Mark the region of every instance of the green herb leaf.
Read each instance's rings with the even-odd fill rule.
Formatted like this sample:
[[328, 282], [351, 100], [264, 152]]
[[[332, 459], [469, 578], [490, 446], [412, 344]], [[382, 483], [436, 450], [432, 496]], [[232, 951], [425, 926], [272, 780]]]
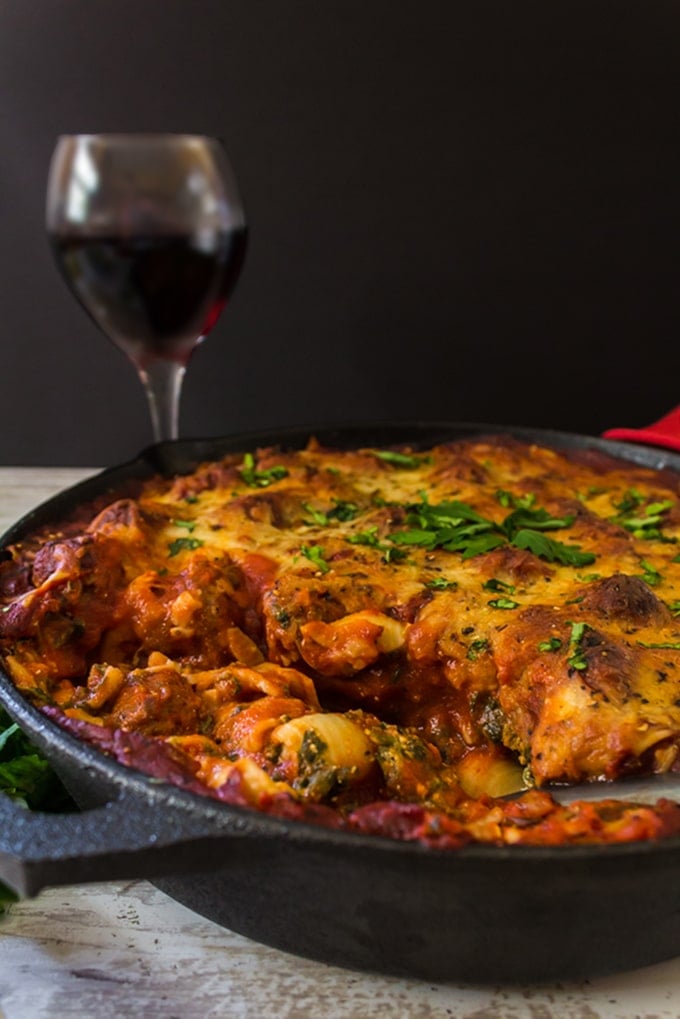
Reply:
[[329, 520], [333, 519], [342, 522], [352, 521], [359, 513], [359, 508], [355, 503], [344, 500], [334, 500], [335, 506], [326, 513]]
[[650, 586], [657, 586], [663, 582], [663, 576], [653, 565], [642, 559], [641, 564], [645, 572], [641, 576], [644, 581]]
[[0, 709], [0, 791], [26, 804], [29, 808], [50, 811], [55, 811], [72, 807], [73, 803], [48, 762], [33, 746], [20, 728], [3, 709]]
[[390, 540], [397, 545], [410, 545], [423, 547], [431, 549], [437, 546], [438, 542], [438, 532], [413, 528], [405, 531], [398, 531], [390, 535]]
[[495, 578], [491, 578], [482, 584], [482, 589], [493, 592], [504, 592], [509, 594], [513, 594], [515, 590], [515, 586], [511, 584], [506, 583]]
[[649, 643], [641, 641], [635, 642], [640, 646], [647, 648], [658, 649], [665, 649], [680, 650], [680, 642], [669, 642]]
[[636, 489], [629, 489], [620, 502], [614, 505], [618, 512], [612, 520], [632, 533], [635, 537], [648, 540], [657, 539], [675, 541], [674, 538], [666, 539], [661, 529], [665, 521], [665, 513], [674, 506], [673, 500], [668, 499], [651, 502], [644, 506], [645, 497]]
[[384, 563], [398, 562], [404, 559], [408, 554], [405, 549], [396, 548], [392, 545], [381, 542], [378, 536], [378, 529], [376, 524], [364, 531], [358, 532], [345, 538], [349, 543], [371, 547], [383, 553], [382, 558]]
[[503, 522], [502, 526], [504, 530], [511, 538], [518, 530], [528, 527], [532, 529], [541, 531], [562, 529], [571, 526], [575, 518], [573, 515], [560, 518], [553, 517], [544, 508], [534, 509], [519, 508], [513, 511]]
[[178, 538], [168, 544], [169, 557], [174, 557], [182, 551], [187, 550], [191, 551], [200, 547], [205, 543], [201, 540], [196, 538], [182, 537], [183, 538]]
[[490, 551], [505, 544], [504, 540], [501, 535], [493, 534], [483, 534], [475, 537], [462, 538], [456, 541], [447, 542], [443, 547], [449, 551], [458, 551], [462, 553], [462, 558], [467, 559]]
[[378, 529], [377, 525], [373, 525], [365, 530], [351, 535], [347, 536], [346, 540], [352, 544], [362, 545], [379, 548], [382, 547], [378, 535]]
[[416, 469], [425, 464], [431, 463], [431, 457], [424, 455], [411, 455], [389, 450], [370, 450], [374, 455], [384, 462], [401, 469]]
[[324, 574], [330, 571], [330, 567], [324, 557], [323, 549], [318, 545], [308, 546], [303, 544], [300, 550], [302, 555], [311, 562]]
[[591, 553], [582, 551], [578, 545], [568, 545], [550, 538], [537, 531], [529, 529], [522, 529], [514, 536], [511, 543], [516, 547], [528, 550], [550, 562], [559, 562], [564, 565], [581, 566], [590, 564], [595, 561], [595, 556]]
[[196, 525], [196, 521], [176, 519], [171, 522], [174, 526], [185, 529], [191, 533], [195, 529]]
[[322, 526], [327, 526], [329, 522], [328, 514], [313, 507], [309, 503], [305, 502], [302, 505], [306, 512], [309, 513], [312, 518], [312, 523]]
[[581, 622], [571, 623], [572, 628], [571, 632], [569, 645], [572, 652], [571, 656], [568, 658], [567, 663], [571, 668], [581, 671], [587, 669], [588, 665], [587, 660], [585, 659], [581, 644], [587, 624]]
[[458, 583], [455, 581], [447, 580], [442, 577], [436, 577], [426, 582], [424, 587], [434, 590], [453, 590], [458, 587]]
[[507, 490], [499, 489], [496, 493], [496, 500], [505, 508], [509, 508], [527, 510], [531, 508], [534, 504], [536, 499], [535, 493], [528, 493], [521, 496], [517, 496]]
[[472, 661], [476, 661], [482, 653], [488, 650], [489, 646], [489, 640], [482, 638], [472, 641], [468, 647], [467, 658]]
[[537, 646], [538, 652], [555, 652], [561, 649], [562, 645], [562, 640], [556, 637], [552, 637], [547, 640], [540, 642]]
[[243, 463], [239, 470], [243, 481], [248, 485], [252, 487], [267, 487], [279, 480], [288, 476], [289, 472], [283, 465], [277, 465], [266, 469], [260, 470], [256, 468], [254, 457], [251, 453], [245, 453]]
[[503, 598], [499, 598], [497, 599], [492, 599], [486, 603], [491, 607], [506, 610], [511, 610], [517, 608], [521, 604], [511, 599]]

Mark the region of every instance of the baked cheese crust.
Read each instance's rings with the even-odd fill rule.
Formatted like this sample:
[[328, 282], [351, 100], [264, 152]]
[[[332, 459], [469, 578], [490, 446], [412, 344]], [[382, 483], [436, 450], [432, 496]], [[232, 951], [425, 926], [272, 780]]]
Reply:
[[[659, 837], [679, 830], [678, 807], [664, 802], [653, 808], [608, 802], [559, 808], [544, 789], [548, 784], [612, 780], [628, 774], [680, 770], [680, 512], [677, 477], [587, 453], [569, 454], [503, 437], [465, 439], [428, 449], [327, 449], [312, 439], [304, 450], [263, 449], [200, 465], [190, 476], [146, 481], [138, 494], [56, 526], [14, 547], [0, 570], [0, 646], [5, 667], [20, 690], [82, 736], [141, 768], [135, 746], [155, 747], [158, 774], [219, 798], [355, 830], [439, 844], [600, 842]], [[501, 798], [524, 787], [530, 789], [514, 802]]]

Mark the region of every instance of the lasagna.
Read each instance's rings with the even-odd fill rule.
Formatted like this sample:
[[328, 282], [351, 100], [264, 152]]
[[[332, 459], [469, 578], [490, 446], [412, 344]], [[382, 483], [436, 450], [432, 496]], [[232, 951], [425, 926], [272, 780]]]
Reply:
[[[228, 803], [353, 831], [454, 848], [471, 842], [508, 845], [608, 843], [661, 837], [680, 832], [680, 806], [664, 799], [650, 807], [613, 796], [606, 783], [629, 775], [680, 770], [680, 512], [677, 477], [585, 452], [576, 455], [499, 436], [467, 438], [429, 448], [327, 449], [311, 438], [305, 449], [265, 448], [201, 464], [189, 475], [145, 480], [134, 493], [88, 509], [11, 547], [0, 569], [0, 649], [5, 670], [26, 697], [71, 731], [133, 767]], [[602, 783], [602, 799], [560, 806], [549, 789], [581, 782]]]

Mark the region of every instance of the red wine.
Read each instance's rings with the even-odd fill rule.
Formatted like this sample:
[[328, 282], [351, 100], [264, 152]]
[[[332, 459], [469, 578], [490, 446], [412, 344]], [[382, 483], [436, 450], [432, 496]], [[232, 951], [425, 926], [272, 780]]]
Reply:
[[213, 327], [234, 287], [242, 266], [246, 245], [246, 229], [195, 236], [189, 235], [113, 237], [86, 237], [54, 233], [50, 238], [57, 262], [69, 285], [85, 309], [104, 332], [140, 366], [160, 357], [185, 362], [198, 340]]

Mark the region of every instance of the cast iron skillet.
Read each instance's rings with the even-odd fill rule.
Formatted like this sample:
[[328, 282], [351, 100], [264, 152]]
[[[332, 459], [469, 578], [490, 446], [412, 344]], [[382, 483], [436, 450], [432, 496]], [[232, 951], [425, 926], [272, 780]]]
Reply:
[[[285, 951], [342, 966], [434, 980], [452, 979], [486, 983], [582, 979], [650, 964], [680, 954], [680, 839], [604, 847], [513, 847], [473, 846], [446, 852], [382, 838], [343, 833], [229, 806], [153, 780], [112, 760], [61, 729], [22, 698], [6, 675], [0, 672], [0, 701], [53, 763], [83, 812], [64, 815], [31, 813], [0, 796], [0, 878], [26, 896], [46, 886], [145, 876], [182, 904], [232, 930]], [[297, 448], [313, 433], [326, 445], [383, 447], [406, 440], [421, 446], [474, 434], [504, 433], [555, 447], [605, 452], [644, 466], [680, 468], [680, 455], [581, 436], [522, 428], [483, 425], [416, 422], [299, 429], [155, 445], [137, 459], [83, 482], [28, 514], [0, 540], [0, 551], [37, 527], [67, 515], [76, 506], [157, 472], [186, 473], [199, 461], [275, 443]]]

